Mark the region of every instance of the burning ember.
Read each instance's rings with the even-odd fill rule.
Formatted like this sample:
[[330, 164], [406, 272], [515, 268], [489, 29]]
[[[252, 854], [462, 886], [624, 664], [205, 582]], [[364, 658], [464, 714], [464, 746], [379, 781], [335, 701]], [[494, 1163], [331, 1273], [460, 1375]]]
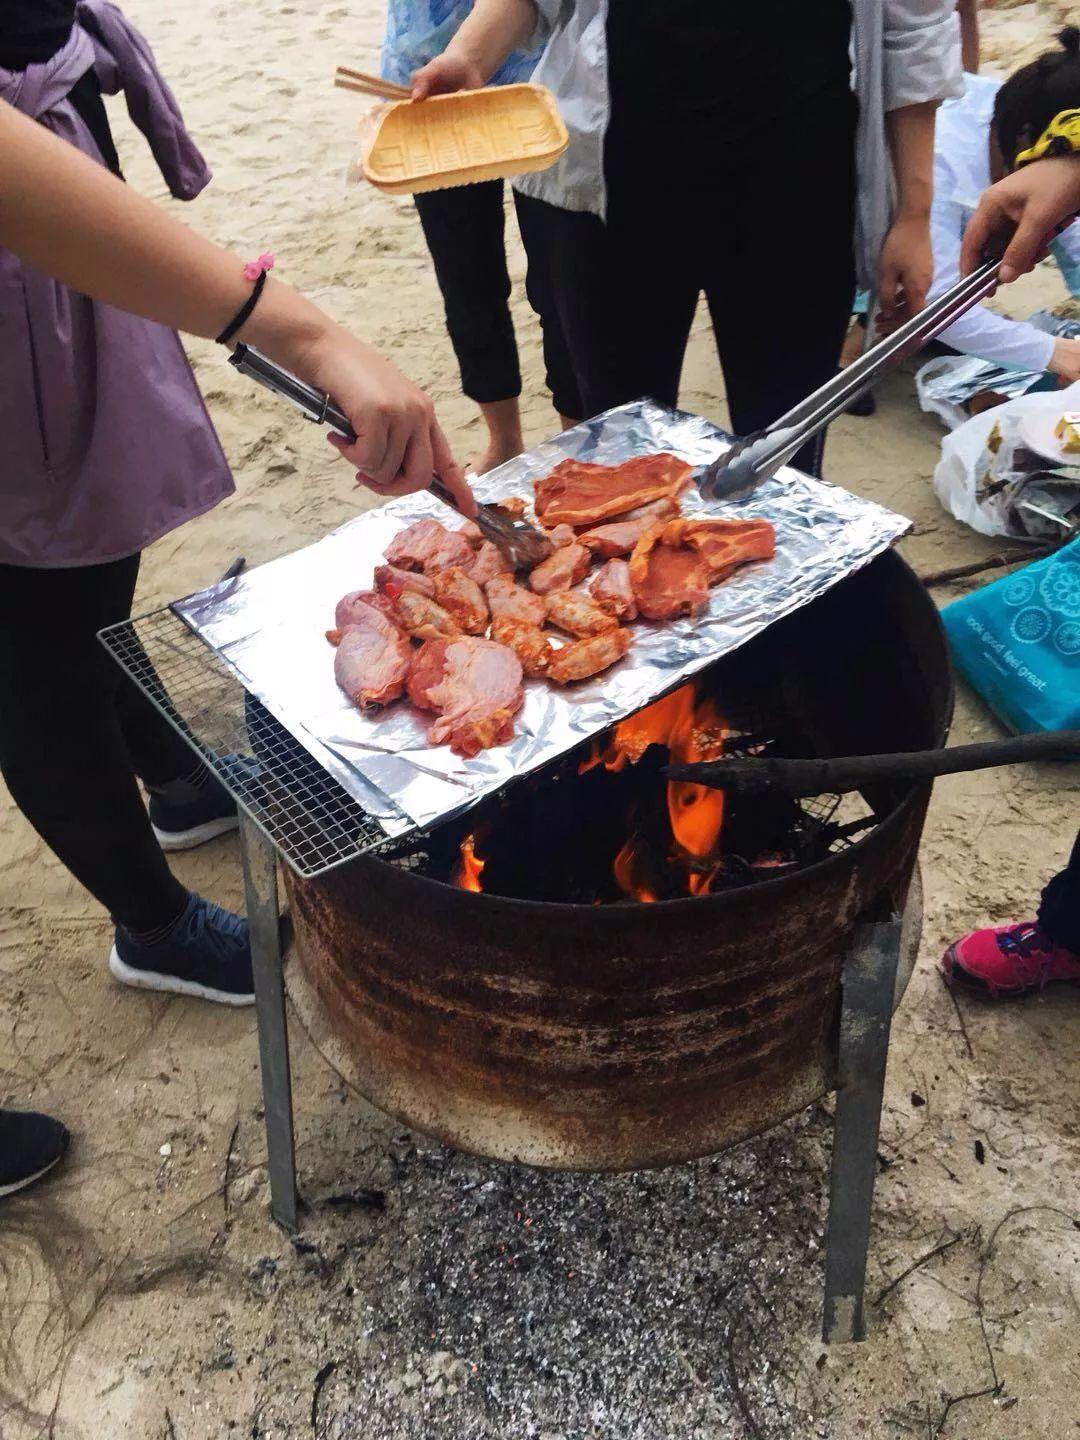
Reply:
[[454, 877], [454, 884], [459, 888], [479, 893], [483, 890], [481, 877], [486, 862], [476, 855], [476, 835], [468, 834], [461, 844], [459, 865]]
[[[671, 760], [686, 763], [715, 759], [723, 753], [724, 723], [712, 700], [697, 701], [693, 684], [687, 684], [617, 725], [607, 747], [596, 751], [581, 767], [581, 774], [599, 765], [614, 773], [638, 762], [651, 745], [664, 745]], [[717, 853], [724, 817], [724, 793], [689, 782], [667, 782], [667, 808], [676, 852], [670, 861], [682, 864], [687, 872], [687, 889], [691, 895], [707, 894], [720, 864]], [[649, 858], [641, 841], [631, 835], [614, 860], [614, 875], [623, 893], [647, 904], [658, 898], [641, 873]]]

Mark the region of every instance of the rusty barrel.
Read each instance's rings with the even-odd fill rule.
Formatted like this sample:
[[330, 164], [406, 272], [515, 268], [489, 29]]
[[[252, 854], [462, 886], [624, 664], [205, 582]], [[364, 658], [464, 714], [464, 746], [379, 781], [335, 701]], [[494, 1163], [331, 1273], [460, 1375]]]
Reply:
[[[331, 1038], [343, 1072], [375, 1105], [422, 1132], [479, 1155], [560, 1168], [614, 1170], [677, 1162], [717, 1152], [803, 1108], [834, 1085], [841, 967], [856, 924], [889, 906], [902, 906], [915, 864], [930, 788], [904, 788], [865, 839], [813, 866], [746, 888], [646, 905], [583, 906], [515, 900], [460, 890], [366, 856], [312, 881], [285, 876], [295, 935], [289, 988], [322, 1042]], [[808, 637], [852, 615], [848, 643], [829, 648], [835, 670], [821, 676], [822, 685], [852, 685], [845, 725], [862, 702], [858, 727], [867, 748], [913, 748], [941, 743], [952, 707], [947, 661], [934, 606], [906, 566], [891, 554], [802, 613], [797, 628], [780, 631], [785, 653], [809, 656]]]

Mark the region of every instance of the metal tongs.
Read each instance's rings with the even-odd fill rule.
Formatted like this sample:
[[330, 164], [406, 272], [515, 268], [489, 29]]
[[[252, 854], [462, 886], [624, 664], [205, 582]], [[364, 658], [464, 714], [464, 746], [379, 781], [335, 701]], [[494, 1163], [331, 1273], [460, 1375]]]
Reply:
[[[239, 371], [292, 403], [312, 422], [327, 425], [348, 441], [356, 441], [356, 433], [345, 415], [326, 394], [308, 385], [252, 347], [241, 343], [235, 346], [230, 356], [230, 363]], [[484, 537], [496, 545], [516, 570], [532, 568], [550, 555], [554, 548], [553, 542], [541, 530], [495, 505], [480, 503], [474, 520]], [[452, 494], [438, 477], [433, 477], [430, 487], [431, 494], [460, 514], [458, 505]]]
[[924, 309], [864, 353], [857, 361], [843, 370], [799, 404], [763, 430], [737, 440], [723, 455], [694, 475], [701, 493], [708, 499], [739, 499], [776, 473], [810, 439], [828, 425], [858, 397], [906, 358], [913, 354], [996, 288], [1000, 260], [991, 260], [957, 282]]

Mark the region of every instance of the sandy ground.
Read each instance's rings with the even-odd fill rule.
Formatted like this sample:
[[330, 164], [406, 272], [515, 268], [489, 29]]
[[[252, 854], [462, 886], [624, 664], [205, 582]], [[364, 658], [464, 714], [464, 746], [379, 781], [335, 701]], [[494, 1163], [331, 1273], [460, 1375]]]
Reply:
[[[106, 977], [107, 922], [4, 800], [0, 856], [0, 1095], [63, 1115], [77, 1136], [71, 1159], [53, 1185], [0, 1210], [0, 1437], [122, 1438], [532, 1436], [578, 1440], [950, 1436], [965, 1440], [1029, 1440], [1078, 1434], [1080, 1286], [1080, 1005], [1071, 991], [1000, 1009], [950, 1000], [932, 969], [945, 941], [975, 922], [1030, 913], [1039, 885], [1063, 861], [1079, 812], [1077, 778], [1061, 768], [1021, 768], [940, 782], [922, 850], [928, 907], [920, 963], [894, 1028], [870, 1264], [868, 1343], [826, 1352], [817, 1340], [824, 1177], [831, 1128], [821, 1108], [719, 1160], [649, 1176], [555, 1177], [467, 1159], [410, 1136], [352, 1095], [293, 1026], [301, 1185], [314, 1206], [298, 1245], [268, 1223], [253, 1016], [120, 990]], [[187, 216], [244, 255], [275, 250], [283, 274], [388, 353], [431, 391], [462, 455], [479, 448], [476, 419], [457, 391], [435, 286], [411, 204], [342, 185], [358, 106], [328, 84], [336, 61], [372, 65], [382, 18], [378, 0], [268, 0], [242, 11], [214, 0], [174, 6], [131, 0], [128, 8], [152, 40], [217, 175]], [[323, 439], [232, 375], [208, 344], [191, 350], [238, 481], [234, 499], [149, 552], [139, 599], [147, 606], [212, 581], [238, 553], [257, 564], [323, 535], [361, 504]], [[945, 517], [928, 487], [941, 432], [914, 408], [908, 377], [887, 384], [874, 420], [844, 419], [831, 437], [830, 475], [916, 521], [904, 552], [921, 573], [975, 559], [995, 548]], [[987, 20], [986, 57], [1002, 68], [1031, 56], [1066, 5], [997, 10]], [[228, 838], [176, 861], [185, 883], [235, 906], [241, 892], [236, 842]], [[530, 442], [554, 428], [540, 377], [538, 335], [518, 285], [515, 301], [527, 383], [525, 421]], [[722, 383], [703, 322], [696, 327], [682, 403], [723, 421]], [[162, 183], [114, 107], [128, 178], [158, 198]], [[1007, 297], [1016, 314], [1062, 297], [1055, 276], [1040, 273]], [[954, 738], [990, 737], [996, 728], [977, 702], [962, 694]], [[948, 1402], [1001, 1383], [1000, 1394]], [[322, 1203], [360, 1187], [348, 1205]]]

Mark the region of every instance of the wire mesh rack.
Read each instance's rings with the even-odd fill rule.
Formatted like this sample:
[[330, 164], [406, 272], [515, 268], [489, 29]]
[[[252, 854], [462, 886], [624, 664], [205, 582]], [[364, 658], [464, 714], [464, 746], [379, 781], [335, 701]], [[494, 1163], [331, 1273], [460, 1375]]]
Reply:
[[311, 879], [367, 853], [389, 853], [401, 840], [390, 836], [380, 820], [365, 810], [244, 685], [219, 657], [168, 606], [103, 630], [98, 637], [109, 653], [156, 708], [186, 740], [299, 876]]

